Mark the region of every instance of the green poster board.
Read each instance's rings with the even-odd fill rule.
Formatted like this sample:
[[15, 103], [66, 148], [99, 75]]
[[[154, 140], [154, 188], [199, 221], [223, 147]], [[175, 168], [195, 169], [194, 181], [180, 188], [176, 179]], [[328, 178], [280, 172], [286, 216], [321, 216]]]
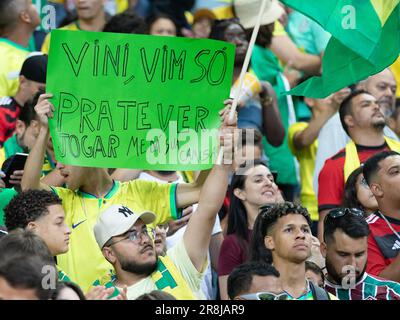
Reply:
[[228, 43], [214, 40], [76, 31], [54, 30], [51, 39], [46, 90], [54, 95], [52, 102], [55, 107], [55, 114], [49, 123], [57, 160], [65, 164], [95, 167], [164, 170], [198, 170], [210, 168], [217, 155], [217, 129], [221, 125], [218, 113], [224, 106], [223, 101], [228, 98], [232, 81], [234, 58], [234, 46]]

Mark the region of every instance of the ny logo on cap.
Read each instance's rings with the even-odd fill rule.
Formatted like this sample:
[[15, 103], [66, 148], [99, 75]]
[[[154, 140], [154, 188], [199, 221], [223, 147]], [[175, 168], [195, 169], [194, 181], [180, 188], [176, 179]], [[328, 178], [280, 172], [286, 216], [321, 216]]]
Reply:
[[118, 211], [123, 214], [124, 214], [124, 215], [126, 218], [130, 215], [134, 214], [130, 209], [124, 206], [123, 206], [119, 208]]

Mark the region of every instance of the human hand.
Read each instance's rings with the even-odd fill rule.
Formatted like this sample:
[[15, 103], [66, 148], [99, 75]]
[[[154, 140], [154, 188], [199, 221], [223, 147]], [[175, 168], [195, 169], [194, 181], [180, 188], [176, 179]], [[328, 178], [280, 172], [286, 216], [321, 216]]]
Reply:
[[127, 287], [125, 284], [122, 289], [122, 290], [119, 295], [111, 299], [112, 300], [128, 300], [127, 293]]
[[107, 300], [109, 296], [113, 293], [115, 289], [114, 287], [108, 288], [107, 288], [104, 286], [95, 286], [88, 291], [86, 295], [85, 295], [87, 300]]
[[346, 97], [350, 95], [351, 91], [352, 90], [348, 87], [346, 87], [332, 94], [331, 99], [331, 106], [337, 111], [338, 111], [341, 104]]
[[288, 62], [285, 67], [283, 73], [284, 75], [287, 79], [290, 85], [290, 88], [294, 88], [298, 83], [301, 78], [301, 74], [298, 70], [293, 68], [293, 64], [292, 61], [288, 61]]
[[176, 233], [176, 232], [187, 224], [191, 216], [193, 211], [193, 207], [192, 206], [186, 207], [188, 208], [183, 209], [182, 216], [180, 219], [171, 221], [168, 223], [169, 227], [167, 234], [167, 236], [171, 236]]
[[10, 181], [9, 179], [10, 184], [17, 186], [20, 186], [22, 179], [24, 171], [25, 170], [15, 170], [11, 176], [10, 177]]
[[48, 118], [52, 118], [54, 114], [54, 108], [53, 104], [47, 99], [54, 97], [53, 96], [52, 94], [41, 94], [38, 100], [38, 102], [36, 106], [35, 105], [35, 110], [39, 119], [40, 124], [45, 127], [48, 127]]
[[228, 99], [224, 101], [224, 103], [225, 107], [219, 113], [222, 124], [221, 128], [228, 127], [237, 127], [237, 111], [234, 112], [234, 115], [232, 119], [230, 118], [230, 114], [233, 102], [233, 99]]
[[1, 170], [0, 172], [0, 188], [5, 188], [5, 184], [3, 180], [2, 179], [3, 177], [4, 179], [5, 175]]

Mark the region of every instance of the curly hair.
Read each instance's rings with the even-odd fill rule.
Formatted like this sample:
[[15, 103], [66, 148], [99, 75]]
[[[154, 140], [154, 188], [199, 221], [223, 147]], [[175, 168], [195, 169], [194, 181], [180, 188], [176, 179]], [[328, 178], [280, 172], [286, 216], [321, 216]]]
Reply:
[[289, 214], [300, 214], [305, 218], [310, 228], [312, 224], [310, 215], [307, 209], [295, 203], [287, 202], [282, 203], [270, 204], [262, 207], [254, 225], [252, 238], [250, 242], [251, 261], [264, 261], [268, 263], [272, 263], [272, 252], [264, 246], [264, 238], [270, 231], [273, 226], [277, 223], [278, 219]]
[[48, 208], [51, 205], [62, 205], [62, 200], [55, 194], [53, 192], [40, 190], [29, 190], [21, 193], [14, 197], [4, 209], [5, 215], [5, 224], [8, 230], [11, 231], [20, 228], [25, 229], [29, 222], [35, 221], [42, 216], [49, 213]]

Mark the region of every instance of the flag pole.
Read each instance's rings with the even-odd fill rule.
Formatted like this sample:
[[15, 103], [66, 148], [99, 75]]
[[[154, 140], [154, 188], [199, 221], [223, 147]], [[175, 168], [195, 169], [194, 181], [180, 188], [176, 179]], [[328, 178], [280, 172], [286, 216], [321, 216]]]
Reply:
[[[248, 48], [239, 78], [239, 84], [235, 93], [235, 96], [231, 108], [229, 115], [229, 119], [230, 123], [233, 120], [237, 107], [241, 92], [243, 88], [244, 80], [250, 61], [252, 53], [259, 30], [261, 22], [262, 17], [268, 0], [262, 0], [261, 6], [257, 21], [252, 33]], [[220, 148], [217, 160], [217, 164], [221, 165], [223, 160], [223, 152], [222, 148]]]

